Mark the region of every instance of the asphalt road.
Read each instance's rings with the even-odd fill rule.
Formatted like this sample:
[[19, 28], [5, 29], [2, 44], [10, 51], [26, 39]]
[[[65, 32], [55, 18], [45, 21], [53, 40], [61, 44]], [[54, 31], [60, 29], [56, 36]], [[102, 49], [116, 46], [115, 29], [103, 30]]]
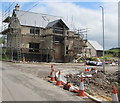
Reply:
[[2, 68], [0, 70], [3, 73], [0, 73], [0, 78], [2, 78], [2, 101], [83, 101], [83, 99], [79, 97], [74, 95], [74, 94], [64, 90], [63, 89], [56, 86], [46, 81], [41, 78], [39, 78], [29, 73], [21, 72], [21, 71], [16, 69], [17, 66], [20, 70], [21, 67], [8, 62], [3, 62], [2, 64]]

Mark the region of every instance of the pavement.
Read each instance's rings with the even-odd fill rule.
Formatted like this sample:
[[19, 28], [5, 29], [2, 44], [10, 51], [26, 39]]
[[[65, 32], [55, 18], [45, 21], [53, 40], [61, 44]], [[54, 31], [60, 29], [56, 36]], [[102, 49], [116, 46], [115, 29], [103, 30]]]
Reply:
[[[31, 73], [26, 73], [19, 70], [21, 67], [15, 64], [14, 64], [7, 62], [3, 62], [2, 64], [2, 68], [1, 67], [0, 71], [2, 70], [2, 74], [0, 74], [0, 79], [2, 76], [2, 101], [83, 101], [83, 99], [79, 97], [74, 95], [74, 94], [64, 90], [63, 89], [56, 86], [44, 80], [42, 79], [44, 78], [39, 78], [34, 75], [30, 74]], [[44, 71], [50, 71], [48, 70], [50, 69], [46, 70]], [[44, 69], [46, 68], [41, 67]]]

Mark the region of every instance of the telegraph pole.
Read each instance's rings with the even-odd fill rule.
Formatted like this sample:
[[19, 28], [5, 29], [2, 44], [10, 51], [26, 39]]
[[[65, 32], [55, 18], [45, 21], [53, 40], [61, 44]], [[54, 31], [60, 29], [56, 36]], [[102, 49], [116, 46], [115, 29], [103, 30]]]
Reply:
[[102, 10], [102, 23], [103, 35], [103, 71], [105, 74], [105, 63], [104, 54], [105, 56], [104, 51], [104, 8], [101, 6], [100, 6]]

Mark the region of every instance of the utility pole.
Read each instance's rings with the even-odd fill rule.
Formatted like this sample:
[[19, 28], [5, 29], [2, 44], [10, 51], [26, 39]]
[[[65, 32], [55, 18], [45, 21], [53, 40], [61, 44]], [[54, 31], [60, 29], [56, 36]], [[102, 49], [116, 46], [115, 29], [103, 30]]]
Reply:
[[105, 65], [104, 52], [104, 8], [101, 6], [100, 6], [102, 10], [102, 23], [103, 35], [103, 71], [105, 74]]

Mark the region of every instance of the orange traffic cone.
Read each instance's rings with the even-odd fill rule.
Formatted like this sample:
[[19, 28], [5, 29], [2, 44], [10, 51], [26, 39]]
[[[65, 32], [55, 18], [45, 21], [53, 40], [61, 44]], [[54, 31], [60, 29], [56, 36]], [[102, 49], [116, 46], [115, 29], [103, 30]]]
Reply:
[[112, 101], [117, 101], [118, 102], [119, 101], [118, 98], [116, 87], [114, 86], [115, 87], [111, 87], [113, 88], [112, 97]]
[[68, 82], [64, 85], [64, 89], [68, 90], [75, 93], [78, 93], [78, 90], [72, 87], [70, 83]]
[[89, 72], [91, 70], [87, 67], [85, 67], [85, 72]]
[[68, 82], [64, 85], [64, 89], [69, 90], [69, 89], [71, 86], [72, 85]]
[[55, 81], [55, 76], [54, 69], [52, 69], [52, 72], [50, 81]]
[[71, 87], [70, 86], [69, 91], [76, 93], [78, 93], [78, 90], [73, 87]]
[[84, 91], [84, 81], [82, 76], [81, 79], [80, 86], [78, 92], [78, 96], [82, 97], [86, 97]]
[[53, 67], [54, 69], [54, 65], [51, 65], [51, 69], [50, 76], [51, 78], [52, 72]]
[[90, 70], [88, 67], [87, 69], [88, 73]]
[[87, 65], [85, 64], [84, 63], [85, 72], [88, 72], [89, 70], [89, 68], [85, 66]]
[[22, 62], [26, 62], [25, 57], [23, 57]]
[[89, 71], [88, 70], [87, 66], [86, 68], [85, 66], [85, 72]]
[[62, 86], [61, 76], [61, 72], [59, 70], [58, 76], [57, 83], [56, 81], [56, 86]]
[[54, 68], [54, 65], [51, 65], [51, 68]]

